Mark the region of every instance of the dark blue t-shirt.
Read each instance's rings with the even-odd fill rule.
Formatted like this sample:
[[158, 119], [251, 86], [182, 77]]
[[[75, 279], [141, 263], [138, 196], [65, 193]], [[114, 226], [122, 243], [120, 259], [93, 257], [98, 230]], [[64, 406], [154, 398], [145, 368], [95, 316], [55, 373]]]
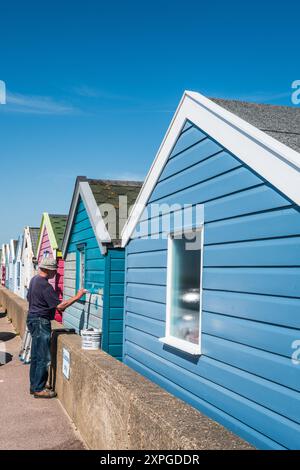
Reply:
[[27, 295], [27, 299], [29, 303], [29, 310], [28, 317], [34, 317], [39, 316], [50, 320], [54, 319], [56, 308], [61, 302], [57, 294], [46, 278], [39, 275], [32, 278]]

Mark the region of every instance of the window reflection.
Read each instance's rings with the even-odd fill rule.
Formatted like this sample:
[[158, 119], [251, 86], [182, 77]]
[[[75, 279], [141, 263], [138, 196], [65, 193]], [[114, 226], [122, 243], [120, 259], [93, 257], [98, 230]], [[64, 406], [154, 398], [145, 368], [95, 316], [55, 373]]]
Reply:
[[170, 304], [170, 328], [169, 335], [195, 344], [199, 343], [200, 300], [201, 266], [201, 248], [197, 244], [192, 250], [190, 246], [190, 236], [181, 234], [181, 238], [172, 238], [171, 243], [171, 267]]

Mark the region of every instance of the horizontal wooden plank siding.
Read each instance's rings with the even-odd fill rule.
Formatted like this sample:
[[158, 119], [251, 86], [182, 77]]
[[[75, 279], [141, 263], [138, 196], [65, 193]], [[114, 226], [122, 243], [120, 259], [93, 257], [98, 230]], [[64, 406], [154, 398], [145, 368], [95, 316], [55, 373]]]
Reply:
[[[297, 449], [300, 445], [300, 365], [293, 364], [291, 358], [294, 351], [293, 343], [300, 339], [300, 215], [299, 208], [251, 170], [237, 158], [200, 130], [187, 124], [181, 138], [177, 142], [163, 170], [126, 250], [125, 316], [124, 321], [124, 362], [128, 365], [231, 429], [260, 448], [273, 449]], [[174, 204], [204, 204], [204, 235], [202, 317], [202, 356], [191, 356], [161, 343], [158, 338], [165, 336], [167, 245], [165, 234], [168, 220], [171, 230], [176, 226], [175, 215], [180, 209]], [[153, 210], [155, 204], [160, 204], [160, 210]]]
[[[45, 226], [41, 235], [41, 241], [39, 251], [37, 255], [38, 263], [39, 265], [47, 252], [50, 258], [54, 258], [54, 252], [52, 248], [50, 238], [46, 226]], [[54, 279], [48, 280], [58, 294], [60, 301], [63, 297], [64, 277], [64, 261], [59, 257], [57, 257], [58, 270], [56, 275]], [[62, 323], [62, 316], [60, 311], [56, 311], [55, 316], [55, 320]]]
[[87, 212], [81, 199], [77, 207], [65, 261], [64, 288], [64, 297], [69, 298], [76, 294], [76, 258], [77, 244], [84, 243], [86, 247], [86, 275], [85, 288], [91, 292], [86, 295], [85, 300], [77, 302], [64, 313], [63, 318], [64, 324], [68, 327], [74, 328], [78, 334], [81, 329], [88, 327], [98, 328], [102, 329], [103, 307], [103, 302], [102, 295], [98, 294], [99, 289], [104, 289], [105, 260], [101, 252], [93, 230]]

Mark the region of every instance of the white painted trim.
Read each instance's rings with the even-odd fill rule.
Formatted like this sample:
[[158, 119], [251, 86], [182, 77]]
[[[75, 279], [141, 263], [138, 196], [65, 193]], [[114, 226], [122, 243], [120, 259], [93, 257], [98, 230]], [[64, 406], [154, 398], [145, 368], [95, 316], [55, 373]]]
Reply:
[[171, 283], [173, 268], [173, 237], [187, 232], [188, 231], [186, 227], [182, 227], [182, 229], [174, 231], [168, 234], [167, 261], [167, 273], [166, 296], [166, 330], [165, 337], [159, 339], [159, 341], [191, 354], [201, 355], [202, 335], [202, 290], [203, 268], [203, 258], [204, 236], [204, 226], [202, 225], [193, 230], [200, 233], [201, 237], [200, 281], [199, 292], [200, 299], [199, 302], [199, 343], [195, 344], [175, 337], [171, 335], [171, 305], [172, 281]]
[[23, 259], [23, 255], [25, 248], [27, 242], [27, 246], [30, 247], [30, 250], [32, 258], [34, 257], [32, 242], [30, 234], [30, 228], [31, 227], [27, 226], [24, 228], [23, 237], [22, 254], [22, 261], [24, 261]]
[[187, 119], [189, 120], [231, 152], [298, 205], [300, 205], [300, 154], [239, 117], [223, 108], [219, 105], [198, 93], [186, 91], [182, 98], [147, 176], [122, 233], [122, 247], [127, 244], [145, 208], [151, 194], [162, 172], [166, 162]]
[[75, 188], [71, 206], [70, 209], [68, 217], [64, 236], [62, 246], [62, 250], [63, 258], [65, 259], [67, 253], [66, 252], [70, 236], [74, 218], [75, 217], [75, 213], [77, 206], [80, 194], [79, 191], [79, 185], [77, 184]]
[[[43, 239], [45, 230], [48, 232], [47, 223], [46, 225], [44, 214], [43, 213], [42, 226], [40, 227], [40, 231], [39, 242], [37, 248], [36, 257], [38, 261], [39, 257], [39, 256]], [[54, 259], [56, 259], [55, 249], [52, 246], [49, 233], [48, 233], [49, 243], [50, 241], [50, 246], [52, 253], [53, 260]], [[30, 239], [30, 234], [29, 237]]]
[[178, 339], [178, 338], [170, 336], [166, 337], [160, 338], [158, 340], [164, 344], [168, 345], [177, 349], [188, 353], [192, 355], [201, 355], [201, 350], [199, 345], [197, 344], [190, 343], [186, 341]]
[[173, 246], [171, 234], [168, 234], [167, 251], [167, 273], [166, 296], [166, 337], [170, 337], [171, 312], [170, 314], [171, 308], [171, 283], [173, 267]]
[[9, 245], [10, 243], [10, 248], [11, 260], [12, 264], [15, 260], [16, 256], [16, 252], [14, 244], [14, 242], [18, 242], [18, 240], [12, 239], [11, 238]]
[[83, 201], [99, 246], [101, 252], [104, 256], [106, 253], [106, 248], [105, 243], [111, 243], [111, 238], [107, 229], [105, 225], [99, 208], [97, 204], [89, 184], [87, 181], [82, 181], [76, 186], [74, 196], [67, 223], [67, 226], [63, 242], [63, 246], [62, 250], [63, 256], [65, 259], [68, 244], [71, 233], [73, 223], [79, 198], [80, 196]]
[[[51, 236], [49, 232], [51, 229], [53, 238], [55, 239], [54, 233], [53, 232], [52, 227], [47, 227], [46, 220], [44, 220], [48, 217], [49, 219], [49, 214], [45, 212], [44, 212], [42, 216], [42, 220], [39, 233], [38, 245], [37, 247], [36, 256], [37, 260], [39, 259], [40, 249], [41, 251], [41, 246], [44, 235], [45, 228], [46, 230], [47, 228], [48, 236], [49, 240], [53, 258], [56, 259], [55, 250], [55, 249], [52, 245], [51, 240]], [[29, 237], [30, 239], [30, 235], [29, 233]]]

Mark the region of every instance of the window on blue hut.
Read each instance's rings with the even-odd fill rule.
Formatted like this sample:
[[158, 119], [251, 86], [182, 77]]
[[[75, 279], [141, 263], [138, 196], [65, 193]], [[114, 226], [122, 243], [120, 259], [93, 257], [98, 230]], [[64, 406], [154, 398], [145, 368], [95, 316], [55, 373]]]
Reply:
[[167, 306], [166, 329], [166, 336], [160, 339], [161, 341], [191, 354], [200, 354], [201, 350], [201, 302], [203, 239], [203, 226], [199, 229], [170, 234], [168, 240], [167, 288]]
[[85, 245], [81, 244], [77, 246], [77, 250], [76, 269], [76, 288], [77, 290], [86, 288], [85, 287], [86, 269], [86, 249]]

